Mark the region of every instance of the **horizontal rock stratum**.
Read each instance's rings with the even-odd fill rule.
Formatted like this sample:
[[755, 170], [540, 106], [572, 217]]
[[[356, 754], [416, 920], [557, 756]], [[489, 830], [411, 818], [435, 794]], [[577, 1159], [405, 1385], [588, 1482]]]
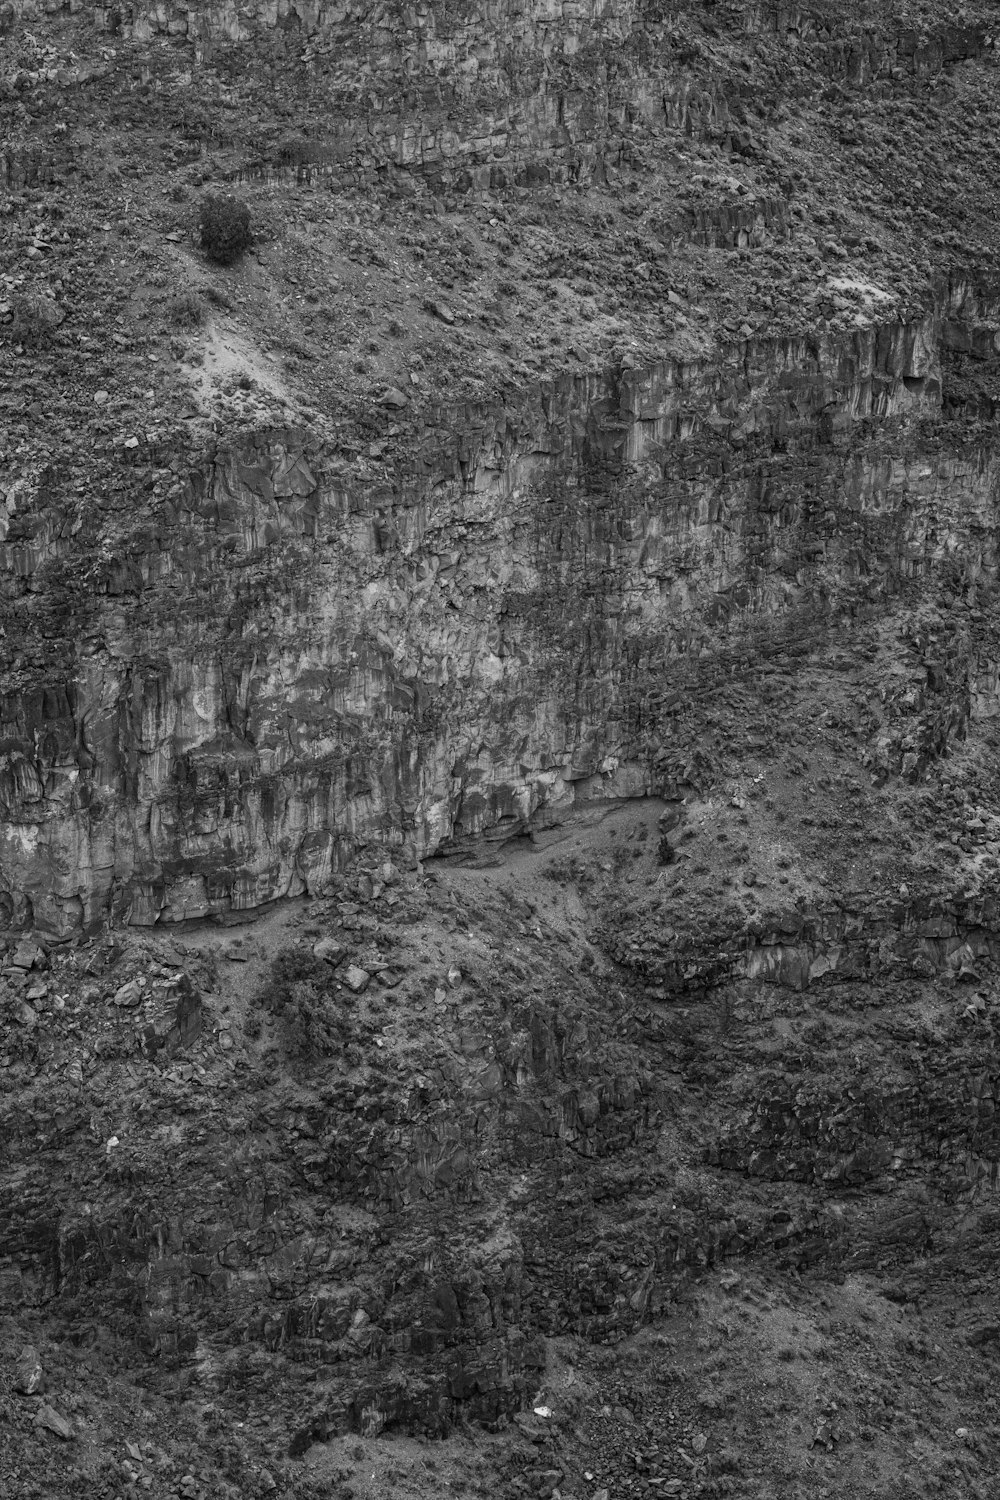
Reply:
[[517, 408], [438, 408], [404, 465], [380, 484], [344, 481], [335, 448], [300, 429], [260, 431], [231, 446], [223, 441], [165, 497], [141, 508], [141, 533], [89, 568], [59, 496], [36, 496], [29, 529], [9, 514], [2, 562], [29, 585], [54, 561], [66, 580], [55, 604], [73, 668], [3, 699], [2, 874], [8, 917], [61, 935], [115, 912], [140, 925], [252, 908], [281, 897], [321, 891], [361, 844], [380, 843], [418, 859], [479, 834], [511, 835], [591, 798], [644, 794], [679, 776], [657, 718], [665, 697], [707, 685], [734, 652], [752, 655], [773, 640], [834, 634], [958, 553], [973, 571], [996, 566], [989, 524], [995, 465], [988, 450], [958, 455], [914, 449], [911, 425], [940, 411], [942, 337], [993, 338], [993, 323], [945, 320], [945, 305], [920, 322], [884, 325], [820, 341], [741, 340], [719, 362], [677, 362], [557, 380], [534, 389]]

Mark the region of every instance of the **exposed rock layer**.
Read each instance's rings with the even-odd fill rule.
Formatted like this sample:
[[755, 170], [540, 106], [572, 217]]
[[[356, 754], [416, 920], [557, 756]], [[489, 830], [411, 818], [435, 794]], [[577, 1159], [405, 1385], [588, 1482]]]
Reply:
[[[961, 565], [971, 578], [994, 575], [994, 460], [987, 449], [956, 451], [921, 439], [921, 422], [941, 411], [941, 346], [992, 342], [997, 323], [962, 286], [923, 319], [810, 342], [743, 340], [722, 359], [564, 378], [534, 390], [518, 408], [441, 410], [403, 473], [350, 480], [334, 448], [295, 430], [265, 431], [233, 448], [221, 447], [163, 497], [130, 552], [83, 563], [87, 529], [74, 536], [64, 501], [41, 488], [24, 515], [9, 503], [2, 552], [10, 592], [48, 589], [76, 666], [4, 701], [3, 878], [9, 919], [64, 933], [114, 910], [139, 923], [182, 920], [319, 889], [360, 843], [376, 839], [420, 857], [484, 831], [516, 832], [589, 796], [640, 795], [676, 775], [658, 710], [671, 695], [704, 688], [737, 656], [767, 650], [771, 639], [823, 638], [945, 566]], [[969, 689], [942, 676], [943, 708], [909, 766], [967, 720]], [[995, 691], [988, 661], [976, 667], [975, 710], [990, 712]]]

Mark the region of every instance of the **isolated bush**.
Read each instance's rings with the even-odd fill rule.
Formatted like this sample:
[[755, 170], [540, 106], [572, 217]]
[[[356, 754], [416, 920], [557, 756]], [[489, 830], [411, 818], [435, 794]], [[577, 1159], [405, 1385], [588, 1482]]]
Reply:
[[205, 316], [205, 307], [198, 294], [193, 291], [188, 291], [174, 296], [168, 304], [168, 316], [175, 326], [185, 328], [193, 328], [201, 325]]
[[278, 1022], [278, 1041], [286, 1057], [306, 1064], [342, 1051], [346, 1033], [344, 1009], [330, 993], [330, 967], [310, 954], [293, 949], [280, 951], [272, 963], [270, 978], [260, 997], [260, 1003]]
[[252, 244], [252, 236], [250, 214], [245, 204], [235, 196], [209, 194], [201, 203], [200, 226], [202, 246], [209, 258], [218, 264], [227, 266], [235, 263]]
[[15, 342], [31, 348], [38, 348], [49, 343], [56, 330], [64, 320], [65, 314], [52, 299], [32, 294], [22, 293], [14, 296], [11, 300], [12, 320], [9, 331]]

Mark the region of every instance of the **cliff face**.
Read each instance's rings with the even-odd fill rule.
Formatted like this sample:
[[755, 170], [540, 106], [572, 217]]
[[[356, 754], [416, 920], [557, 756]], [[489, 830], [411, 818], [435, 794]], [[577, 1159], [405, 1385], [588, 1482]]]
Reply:
[[[344, 479], [336, 450], [300, 430], [269, 431], [218, 449], [145, 513], [141, 544], [89, 567], [86, 622], [66, 677], [4, 700], [3, 875], [9, 917], [61, 935], [115, 912], [140, 925], [255, 907], [281, 897], [321, 892], [361, 844], [379, 843], [417, 859], [485, 833], [509, 837], [593, 797], [642, 795], [681, 777], [659, 711], [671, 694], [696, 692], [738, 655], [752, 657], [775, 638], [822, 642], [959, 562], [971, 580], [994, 571], [994, 461], [985, 445], [960, 454], [920, 446], [920, 420], [941, 412], [941, 344], [993, 340], [998, 323], [962, 320], [962, 289], [923, 319], [815, 341], [742, 340], [717, 361], [672, 362], [544, 383], [513, 409], [437, 409], [403, 472], [377, 486]], [[84, 558], [57, 497], [32, 515], [30, 537], [11, 513], [2, 555], [9, 576], [31, 583], [57, 569], [72, 630]], [[989, 711], [994, 690], [976, 685], [976, 712]]]

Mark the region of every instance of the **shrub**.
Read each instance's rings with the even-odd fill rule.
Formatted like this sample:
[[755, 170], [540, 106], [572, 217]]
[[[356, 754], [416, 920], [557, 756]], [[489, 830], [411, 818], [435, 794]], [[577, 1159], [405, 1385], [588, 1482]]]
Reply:
[[192, 328], [200, 326], [204, 320], [205, 312], [204, 305], [196, 292], [189, 291], [173, 296], [168, 305], [168, 314], [171, 322], [176, 326], [184, 328]]
[[234, 264], [252, 244], [250, 213], [245, 204], [235, 196], [209, 194], [202, 201], [200, 219], [201, 243], [210, 260], [227, 266]]
[[11, 300], [12, 320], [10, 330], [15, 342], [31, 348], [37, 348], [48, 344], [59, 326], [64, 320], [65, 314], [51, 299], [32, 294], [17, 294]]
[[345, 1016], [330, 992], [330, 971], [326, 964], [301, 951], [287, 949], [279, 952], [272, 964], [270, 980], [259, 998], [263, 1008], [277, 1019], [280, 1044], [286, 1057], [306, 1063], [341, 1052], [345, 1038]]

